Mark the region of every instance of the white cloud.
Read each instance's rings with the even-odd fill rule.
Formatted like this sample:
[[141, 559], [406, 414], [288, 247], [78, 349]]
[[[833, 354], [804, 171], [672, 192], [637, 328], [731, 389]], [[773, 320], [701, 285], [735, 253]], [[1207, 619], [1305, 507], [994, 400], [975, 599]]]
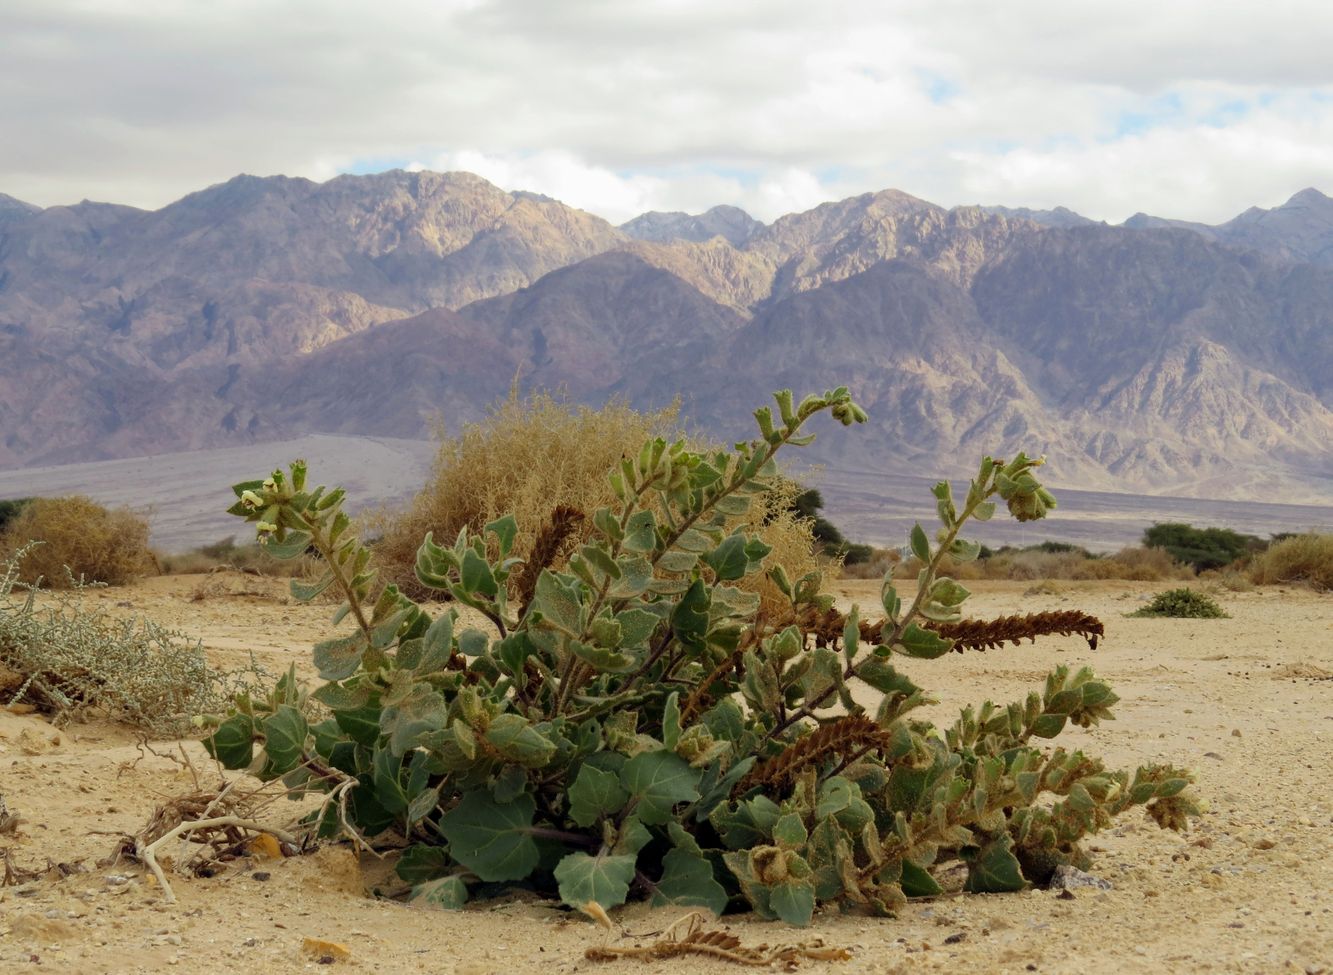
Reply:
[[1333, 33], [1333, 6], [1318, 0], [1270, 0], [1263, 5], [1194, 0], [1122, 0], [1114, 5], [1024, 0], [998, 4], [976, 0], [834, 0], [818, 5], [801, 0], [458, 0], [395, 0], [370, 6], [355, 0], [230, 0], [206, 5], [188, 0], [8, 0], [0, 14], [6, 50], [0, 65], [0, 191], [46, 205], [91, 197], [154, 207], [240, 171], [328, 177], [338, 172], [404, 165], [468, 168], [508, 188], [540, 191], [618, 221], [647, 208], [699, 210], [721, 202], [740, 204], [766, 219], [840, 195], [892, 187], [945, 204], [1065, 205], [1113, 221], [1139, 210], [1193, 219], [1222, 220], [1251, 204], [1272, 205], [1307, 184], [1333, 190], [1333, 65], [1324, 44]]

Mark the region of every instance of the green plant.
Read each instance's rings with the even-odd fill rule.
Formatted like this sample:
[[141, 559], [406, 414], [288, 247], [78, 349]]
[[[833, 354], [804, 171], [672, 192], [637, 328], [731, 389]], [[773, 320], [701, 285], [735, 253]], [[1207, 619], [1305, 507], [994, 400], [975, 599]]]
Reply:
[[[1040, 460], [985, 458], [960, 505], [945, 481], [934, 488], [941, 525], [933, 541], [918, 523], [910, 548], [923, 564], [915, 594], [905, 599], [885, 580], [878, 621], [836, 613], [815, 572], [794, 580], [776, 566], [769, 573], [786, 600], [784, 613], [769, 616], [737, 582], [763, 572], [768, 549], [750, 530], [727, 528], [769, 489], [781, 447], [809, 442], [805, 422], [826, 411], [847, 425], [866, 419], [843, 387], [796, 403], [788, 390], [756, 415], [761, 436], [728, 452], [699, 453], [658, 438], [622, 460], [609, 477], [613, 502], [592, 514], [593, 532], [560, 571], [523, 565], [511, 555], [518, 528], [510, 515], [440, 545], [429, 534], [416, 552], [419, 584], [452, 597], [451, 607], [434, 618], [391, 585], [382, 586], [342, 507], [342, 490], [307, 489], [304, 464], [237, 487], [232, 512], [254, 523], [273, 555], [296, 555], [313, 544], [327, 560], [325, 579], [291, 586], [300, 599], [334, 586], [346, 597], [335, 618], [353, 625], [313, 650], [323, 683], [311, 695], [331, 716], [311, 726], [302, 714], [303, 692], [289, 676], [265, 701], [243, 696], [205, 742], [224, 765], [327, 794], [309, 827], [364, 843], [385, 832], [403, 849], [396, 868], [415, 900], [456, 907], [477, 883], [522, 882], [577, 906], [615, 907], [631, 896], [713, 910], [746, 905], [762, 915], [805, 925], [819, 902], [890, 913], [908, 897], [939, 893], [939, 868], [962, 860], [970, 891], [1014, 891], [1084, 857], [1079, 843], [1133, 806], [1144, 806], [1160, 825], [1180, 829], [1195, 811], [1188, 772], [1159, 764], [1119, 773], [1079, 751], [1045, 750], [1037, 742], [1109, 718], [1117, 697], [1087, 669], [1058, 668], [1022, 702], [966, 708], [952, 726], [936, 729], [913, 714], [931, 698], [893, 665], [896, 657], [929, 658], [1055, 633], [1082, 633], [1094, 644], [1102, 624], [1081, 613], [1051, 613], [986, 622], [960, 619], [968, 590], [938, 570], [944, 559], [971, 560], [980, 548], [960, 535], [968, 521], [989, 519], [1001, 500], [1020, 521], [1040, 518], [1056, 502], [1033, 476]], [[509, 582], [517, 574], [534, 582], [514, 599]], [[538, 538], [534, 558], [553, 548]]]
[[19, 498], [15, 499], [0, 500], [0, 533], [2, 533], [7, 524], [17, 516], [32, 498]]
[[1141, 617], [1202, 618], [1200, 619], [1224, 618], [1228, 616], [1214, 599], [1204, 593], [1185, 587], [1157, 593], [1148, 604], [1130, 615]]
[[1147, 547], [1165, 549], [1173, 559], [1191, 566], [1197, 571], [1219, 568], [1253, 552], [1261, 551], [1265, 546], [1264, 542], [1255, 536], [1241, 534], [1229, 529], [1213, 527], [1199, 529], [1184, 523], [1156, 523], [1144, 531], [1143, 544]]
[[149, 529], [146, 520], [123, 508], [109, 509], [82, 495], [56, 498], [35, 498], [24, 504], [0, 533], [0, 557], [9, 557], [32, 541], [43, 542], [41, 546], [30, 551], [17, 567], [21, 581], [35, 585], [40, 579], [50, 588], [62, 588], [76, 584], [79, 580], [116, 585], [156, 572], [157, 564], [148, 544]]
[[25, 702], [61, 722], [89, 711], [105, 714], [156, 736], [178, 736], [189, 729], [194, 715], [228, 706], [238, 692], [252, 691], [270, 677], [257, 667], [224, 672], [210, 666], [200, 644], [147, 620], [113, 620], [100, 611], [90, 611], [80, 603], [81, 587], [51, 596], [51, 605], [37, 606], [35, 590], [19, 582], [21, 561], [37, 547], [31, 544], [0, 564], [0, 707]]
[[1251, 580], [1257, 584], [1302, 583], [1321, 591], [1333, 591], [1333, 534], [1310, 533], [1275, 539], [1271, 547], [1256, 558], [1251, 568]]

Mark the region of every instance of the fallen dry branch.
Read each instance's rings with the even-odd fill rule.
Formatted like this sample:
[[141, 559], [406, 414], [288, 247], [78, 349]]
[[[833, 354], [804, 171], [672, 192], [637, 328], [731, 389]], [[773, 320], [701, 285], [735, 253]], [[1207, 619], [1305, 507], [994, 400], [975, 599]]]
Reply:
[[208, 819], [196, 820], [181, 823], [151, 843], [138, 848], [138, 856], [151, 870], [163, 890], [165, 900], [169, 903], [176, 903], [177, 899], [157, 859], [157, 851], [160, 846], [179, 836], [185, 836], [199, 832], [229, 831], [244, 830], [258, 835], [265, 834], [271, 835], [281, 843], [296, 848], [298, 839], [285, 831], [235, 816], [228, 815]]
[[623, 958], [637, 958], [644, 961], [691, 956], [701, 956], [752, 967], [766, 967], [780, 963], [789, 970], [796, 968], [802, 960], [823, 961], [845, 961], [851, 958], [851, 952], [845, 948], [827, 947], [821, 939], [771, 947], [766, 944], [747, 947], [734, 935], [724, 930], [706, 928], [703, 914], [693, 913], [682, 918], [669, 927], [661, 938], [648, 945], [625, 947], [600, 946], [587, 948], [584, 956], [590, 961], [613, 961]]

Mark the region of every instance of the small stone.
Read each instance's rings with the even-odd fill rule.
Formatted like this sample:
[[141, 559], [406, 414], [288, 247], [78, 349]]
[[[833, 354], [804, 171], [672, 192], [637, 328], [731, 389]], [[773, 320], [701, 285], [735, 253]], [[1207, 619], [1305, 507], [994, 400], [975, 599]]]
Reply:
[[257, 940], [253, 937], [244, 939], [241, 943], [243, 947], [253, 947], [257, 945]]
[[1253, 848], [1260, 850], [1269, 850], [1274, 848], [1277, 844], [1275, 841], [1267, 837], [1261, 837], [1253, 843]]
[[351, 952], [346, 946], [335, 942], [312, 938], [305, 938], [302, 947], [303, 952], [321, 964], [332, 964], [338, 961], [345, 961], [351, 959]]
[[105, 877], [105, 885], [114, 887], [118, 886], [122, 886], [128, 883], [128, 877], [118, 874], [111, 874]]
[[943, 944], [956, 944], [961, 942], [966, 939], [966, 932], [957, 932], [945, 938]]
[[1237, 738], [1242, 738], [1243, 736], [1239, 728], [1231, 730], [1231, 736]]
[[1072, 890], [1066, 888], [1058, 895], [1059, 899], [1066, 900], [1075, 900], [1076, 896]]
[[259, 881], [268, 881], [271, 877], [270, 873], [266, 871], [256, 871], [251, 875], [254, 880]]
[[1080, 888], [1090, 888], [1104, 890], [1113, 889], [1113, 885], [1108, 881], [1066, 864], [1062, 864], [1056, 868], [1047, 889], [1068, 891]]

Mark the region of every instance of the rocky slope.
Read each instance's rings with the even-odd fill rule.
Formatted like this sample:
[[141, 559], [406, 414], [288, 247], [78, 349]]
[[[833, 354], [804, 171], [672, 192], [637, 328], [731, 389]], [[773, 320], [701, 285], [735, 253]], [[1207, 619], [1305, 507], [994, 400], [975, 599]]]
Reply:
[[411, 437], [476, 417], [516, 379], [592, 402], [620, 394], [645, 407], [680, 397], [693, 420], [727, 439], [746, 433], [748, 413], [778, 385], [808, 388], [848, 382], [875, 418], [869, 430], [826, 440], [820, 458], [859, 470], [899, 470], [904, 463], [955, 473], [981, 451], [1039, 450], [1051, 454], [1056, 480], [1092, 487], [1274, 499], [1328, 498], [1333, 484], [1333, 261], [1333, 201], [1310, 189], [1273, 211], [1251, 211], [1220, 227], [1177, 226], [1145, 216], [1115, 228], [1066, 212], [940, 207], [895, 191], [866, 194], [762, 225], [731, 207], [698, 215], [648, 213], [619, 228], [546, 197], [503, 191], [469, 174], [389, 173], [328, 181], [239, 177], [154, 212], [94, 203], [40, 210], [0, 196], [0, 468], [249, 443], [316, 432]]

